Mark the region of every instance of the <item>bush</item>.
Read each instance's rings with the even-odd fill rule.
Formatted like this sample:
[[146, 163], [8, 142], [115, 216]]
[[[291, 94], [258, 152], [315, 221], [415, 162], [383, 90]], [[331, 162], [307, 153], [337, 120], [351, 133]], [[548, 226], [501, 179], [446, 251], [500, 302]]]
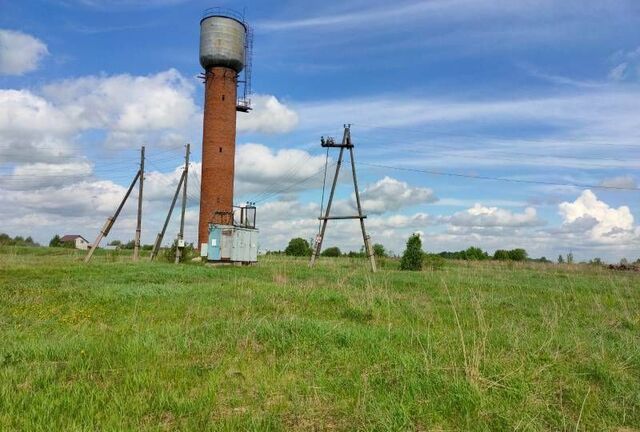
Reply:
[[400, 268], [402, 270], [418, 271], [422, 269], [424, 254], [422, 250], [422, 243], [419, 234], [412, 234], [407, 242], [406, 248], [401, 259]]
[[445, 259], [435, 254], [424, 253], [424, 267], [431, 270], [441, 270], [445, 265]]
[[375, 256], [379, 258], [386, 257], [387, 255], [387, 253], [384, 246], [381, 244], [377, 243], [373, 245], [373, 252]]
[[322, 256], [327, 257], [339, 257], [342, 255], [340, 249], [337, 247], [332, 247], [325, 249], [321, 254]]
[[509, 260], [510, 258], [510, 256], [509, 251], [505, 250], [496, 250], [493, 258], [496, 260]]
[[481, 249], [476, 247], [469, 247], [468, 249], [460, 251], [454, 252], [445, 251], [438, 254], [441, 257], [446, 259], [469, 260], [485, 260], [490, 258], [488, 254]]
[[524, 249], [518, 248], [519, 249], [514, 249], [508, 252], [509, 255], [509, 259], [515, 261], [526, 261], [528, 257], [528, 253]]
[[32, 237], [28, 236], [26, 239], [21, 236], [17, 236], [14, 238], [5, 233], [0, 233], [0, 246], [39, 246], [39, 244], [33, 241]]
[[53, 236], [49, 242], [49, 247], [58, 247], [62, 246], [62, 241], [60, 241], [60, 236], [57, 234]]
[[[190, 244], [186, 244], [182, 251], [180, 259], [181, 263], [186, 261], [192, 258], [195, 253], [194, 246], [193, 248], [193, 243], [188, 243]], [[171, 247], [165, 250], [164, 256], [167, 261], [172, 263], [175, 262], [176, 255], [177, 249], [177, 239], [173, 242]]]
[[291, 256], [310, 256], [312, 252], [311, 248], [307, 240], [300, 238], [294, 238], [290, 240], [290, 242], [285, 250], [285, 254]]
[[525, 249], [517, 248], [519, 249], [507, 250], [497, 250], [494, 254], [493, 259], [498, 260], [525, 261], [528, 259], [528, 254]]
[[465, 256], [465, 260], [485, 260], [489, 258], [489, 255], [481, 249], [476, 247], [470, 247], [464, 252]]

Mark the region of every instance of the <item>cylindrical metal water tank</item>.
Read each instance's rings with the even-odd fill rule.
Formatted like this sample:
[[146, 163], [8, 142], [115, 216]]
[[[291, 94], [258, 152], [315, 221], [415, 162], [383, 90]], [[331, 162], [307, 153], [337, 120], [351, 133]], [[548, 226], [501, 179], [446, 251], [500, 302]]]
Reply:
[[246, 38], [247, 28], [240, 20], [233, 17], [222, 14], [218, 15], [205, 16], [201, 21], [200, 44], [200, 63], [206, 71], [213, 67], [225, 67], [233, 69], [238, 73], [244, 68]]

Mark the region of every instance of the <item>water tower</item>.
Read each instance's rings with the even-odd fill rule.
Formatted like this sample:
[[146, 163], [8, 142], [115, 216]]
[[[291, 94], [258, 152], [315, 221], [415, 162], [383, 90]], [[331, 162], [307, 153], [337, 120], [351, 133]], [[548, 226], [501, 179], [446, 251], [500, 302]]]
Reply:
[[202, 77], [205, 85], [201, 183], [198, 241], [202, 255], [215, 262], [255, 261], [253, 251], [233, 251], [246, 247], [257, 250], [257, 231], [255, 227], [255, 207], [235, 207], [233, 201], [236, 129], [236, 112], [248, 113], [250, 109], [251, 50], [252, 44], [251, 31], [242, 14], [222, 8], [206, 9], [200, 24], [200, 63], [204, 70]]

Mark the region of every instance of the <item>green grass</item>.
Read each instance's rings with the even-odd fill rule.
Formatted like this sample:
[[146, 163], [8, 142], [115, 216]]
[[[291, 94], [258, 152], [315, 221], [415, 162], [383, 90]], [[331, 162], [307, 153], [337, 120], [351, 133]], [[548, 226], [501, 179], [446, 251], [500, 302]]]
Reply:
[[128, 256], [100, 253], [90, 265], [82, 265], [80, 253], [68, 250], [0, 248], [0, 431], [149, 430], [552, 430], [631, 431], [640, 429], [640, 277], [636, 274], [584, 267], [477, 263], [448, 264], [441, 270], [415, 273], [397, 271], [397, 262], [383, 262], [379, 274], [369, 275], [363, 259], [320, 259], [317, 269], [309, 270], [304, 259], [264, 258], [258, 266], [217, 268], [145, 262], [133, 264]]

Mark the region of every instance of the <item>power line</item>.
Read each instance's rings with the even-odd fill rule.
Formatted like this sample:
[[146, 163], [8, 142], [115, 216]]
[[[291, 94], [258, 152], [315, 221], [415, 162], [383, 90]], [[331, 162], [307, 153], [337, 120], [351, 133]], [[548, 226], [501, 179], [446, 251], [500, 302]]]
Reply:
[[[309, 176], [301, 180], [294, 183], [291, 183], [288, 187], [281, 190], [276, 191], [265, 197], [261, 199], [253, 202], [258, 203], [263, 202], [269, 199], [282, 193], [286, 192], [291, 189], [295, 186], [303, 184], [324, 171], [325, 167], [324, 166], [320, 169]], [[329, 165], [330, 168], [337, 164], [334, 162]]]
[[[394, 132], [406, 132], [423, 135], [433, 133], [425, 129], [420, 129], [401, 127], [381, 126], [358, 123], [352, 125], [361, 126], [370, 129], [382, 129]], [[483, 134], [473, 134], [452, 133], [448, 134], [438, 134], [438, 136], [445, 137], [473, 138], [477, 139], [481, 138], [508, 141], [509, 139], [499, 135]], [[582, 141], [582, 143], [597, 146], [626, 147], [640, 150], [640, 145], [617, 143], [610, 143], [590, 141]], [[527, 143], [535, 143], [552, 144], [549, 140], [530, 138], [528, 139], [522, 140]], [[563, 141], [570, 142], [572, 138], [561, 139], [555, 141]]]
[[545, 181], [528, 180], [518, 179], [513, 179], [501, 177], [496, 177], [445, 172], [413, 168], [402, 167], [371, 163], [359, 162], [358, 164], [372, 167], [423, 173], [442, 176], [466, 178], [480, 180], [488, 180], [515, 183], [536, 184], [541, 185], [564, 186], [568, 186], [582, 188], [612, 190], [635, 191], [640, 191], [640, 188], [631, 188], [611, 186], [595, 185], [583, 184], [567, 182], [565, 183]]
[[273, 191], [280, 187], [290, 178], [294, 177], [302, 168], [314, 155], [308, 152], [306, 158], [302, 161], [292, 165], [287, 171], [281, 178], [282, 179], [274, 183], [270, 183], [263, 191], [252, 197], [249, 201], [256, 202], [263, 201], [263, 198], [273, 193]]
[[[516, 156], [521, 156], [537, 158], [547, 158], [566, 159], [582, 161], [587, 161], [591, 160], [600, 161], [625, 162], [629, 162], [629, 158], [623, 159], [617, 158], [590, 156], [560, 155], [546, 154], [506, 151], [502, 149], [472, 148], [466, 148], [436, 143], [428, 142], [424, 145], [430, 148], [434, 147], [461, 152], [474, 152], [483, 151], [487, 152], [486, 158], [497, 159], [494, 155]], [[375, 139], [367, 138], [366, 142], [381, 143], [390, 146], [396, 151], [402, 144], [390, 142], [384, 139]], [[402, 151], [412, 152], [420, 154], [427, 154], [418, 150], [402, 148]], [[595, 167], [612, 168], [611, 166], [595, 164], [586, 162]], [[469, 158], [477, 159], [477, 156], [456, 155], [456, 157]], [[522, 158], [514, 159], [501, 158], [504, 160], [522, 162]]]

